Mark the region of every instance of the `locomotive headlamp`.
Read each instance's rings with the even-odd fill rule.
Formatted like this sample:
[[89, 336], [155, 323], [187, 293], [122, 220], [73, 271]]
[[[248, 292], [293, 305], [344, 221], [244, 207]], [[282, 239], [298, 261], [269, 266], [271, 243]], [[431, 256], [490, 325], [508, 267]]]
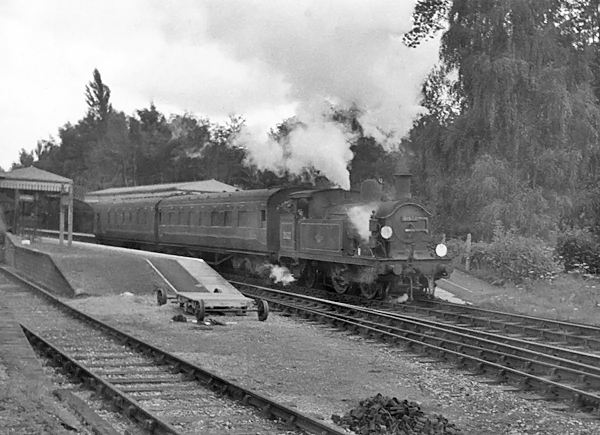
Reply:
[[383, 238], [386, 239], [386, 240], [391, 238], [393, 234], [393, 231], [391, 227], [386, 225], [381, 228], [380, 233]]
[[446, 256], [447, 252], [447, 246], [441, 243], [437, 245], [435, 249], [436, 254], [440, 257], [442, 257]]

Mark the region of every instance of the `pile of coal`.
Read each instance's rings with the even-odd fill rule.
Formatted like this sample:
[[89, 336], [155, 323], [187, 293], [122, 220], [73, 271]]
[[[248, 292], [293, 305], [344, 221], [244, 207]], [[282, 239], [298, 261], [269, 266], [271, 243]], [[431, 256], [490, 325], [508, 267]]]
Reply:
[[341, 417], [336, 415], [332, 415], [333, 422], [342, 427], [361, 435], [411, 435], [415, 434], [440, 435], [455, 435], [462, 432], [441, 415], [426, 415], [417, 403], [406, 400], [400, 401], [395, 398], [390, 398], [379, 394], [360, 402], [358, 406]]

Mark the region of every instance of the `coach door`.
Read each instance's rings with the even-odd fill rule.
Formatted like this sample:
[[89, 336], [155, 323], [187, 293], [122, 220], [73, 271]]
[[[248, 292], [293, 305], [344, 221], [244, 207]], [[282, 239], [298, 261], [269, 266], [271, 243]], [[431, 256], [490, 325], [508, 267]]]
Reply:
[[153, 239], [154, 243], [159, 241], [159, 226], [161, 225], [163, 217], [163, 212], [161, 208], [160, 207], [160, 202], [158, 202], [154, 207], [154, 226], [153, 231], [154, 235]]

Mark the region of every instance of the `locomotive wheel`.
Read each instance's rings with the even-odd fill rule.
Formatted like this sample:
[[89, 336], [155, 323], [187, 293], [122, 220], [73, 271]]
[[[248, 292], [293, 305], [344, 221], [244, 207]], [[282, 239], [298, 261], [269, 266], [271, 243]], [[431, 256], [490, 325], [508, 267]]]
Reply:
[[386, 295], [389, 288], [390, 284], [384, 282], [377, 281], [370, 283], [360, 283], [360, 289], [362, 296], [368, 299], [383, 299]]
[[306, 263], [305, 268], [304, 266], [302, 277], [303, 275], [303, 281], [305, 286], [311, 288], [312, 288], [316, 285], [317, 279], [317, 271], [315, 267], [311, 264], [310, 263]]
[[333, 287], [338, 294], [343, 294], [347, 292], [351, 287], [351, 283], [344, 275], [344, 268], [336, 266], [331, 269], [330, 273], [330, 277], [332, 282]]
[[204, 321], [205, 315], [205, 306], [204, 301], [200, 300], [198, 301], [194, 301], [193, 311], [197, 321], [200, 322]]
[[263, 321], [267, 320], [269, 313], [269, 306], [267, 301], [260, 299], [259, 299], [255, 302], [257, 303], [258, 315], [258, 319], [259, 321]]
[[165, 305], [167, 302], [167, 295], [166, 291], [162, 288], [158, 288], [157, 291], [157, 302], [159, 306]]

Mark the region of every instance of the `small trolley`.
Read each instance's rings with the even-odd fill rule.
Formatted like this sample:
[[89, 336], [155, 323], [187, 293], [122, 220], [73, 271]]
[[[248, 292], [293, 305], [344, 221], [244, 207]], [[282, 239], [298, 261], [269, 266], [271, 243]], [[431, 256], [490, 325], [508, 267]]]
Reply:
[[240, 315], [244, 315], [251, 311], [256, 311], [258, 315], [258, 320], [263, 321], [267, 320], [269, 313], [269, 307], [267, 301], [260, 299], [253, 300], [242, 296], [245, 300], [241, 300], [237, 297], [234, 304], [228, 303], [228, 300], [221, 297], [217, 298], [211, 297], [211, 293], [197, 292], [175, 292], [174, 296], [169, 296], [164, 288], [157, 288], [156, 292], [158, 305], [165, 305], [169, 299], [178, 304], [186, 313], [194, 315], [198, 322], [203, 321], [207, 312], [220, 313], [231, 313]]
[[[159, 305], [165, 305], [169, 299], [178, 304], [186, 313], [194, 315], [198, 321], [203, 321], [207, 313], [232, 313], [240, 315], [246, 314], [250, 311], [257, 311], [259, 321], [267, 320], [269, 313], [269, 307], [267, 301], [249, 298], [245, 296], [201, 259], [182, 257], [166, 256], [159, 258], [154, 257], [145, 259], [166, 286], [155, 285], [157, 301]], [[166, 288], [171, 289], [168, 293]]]

